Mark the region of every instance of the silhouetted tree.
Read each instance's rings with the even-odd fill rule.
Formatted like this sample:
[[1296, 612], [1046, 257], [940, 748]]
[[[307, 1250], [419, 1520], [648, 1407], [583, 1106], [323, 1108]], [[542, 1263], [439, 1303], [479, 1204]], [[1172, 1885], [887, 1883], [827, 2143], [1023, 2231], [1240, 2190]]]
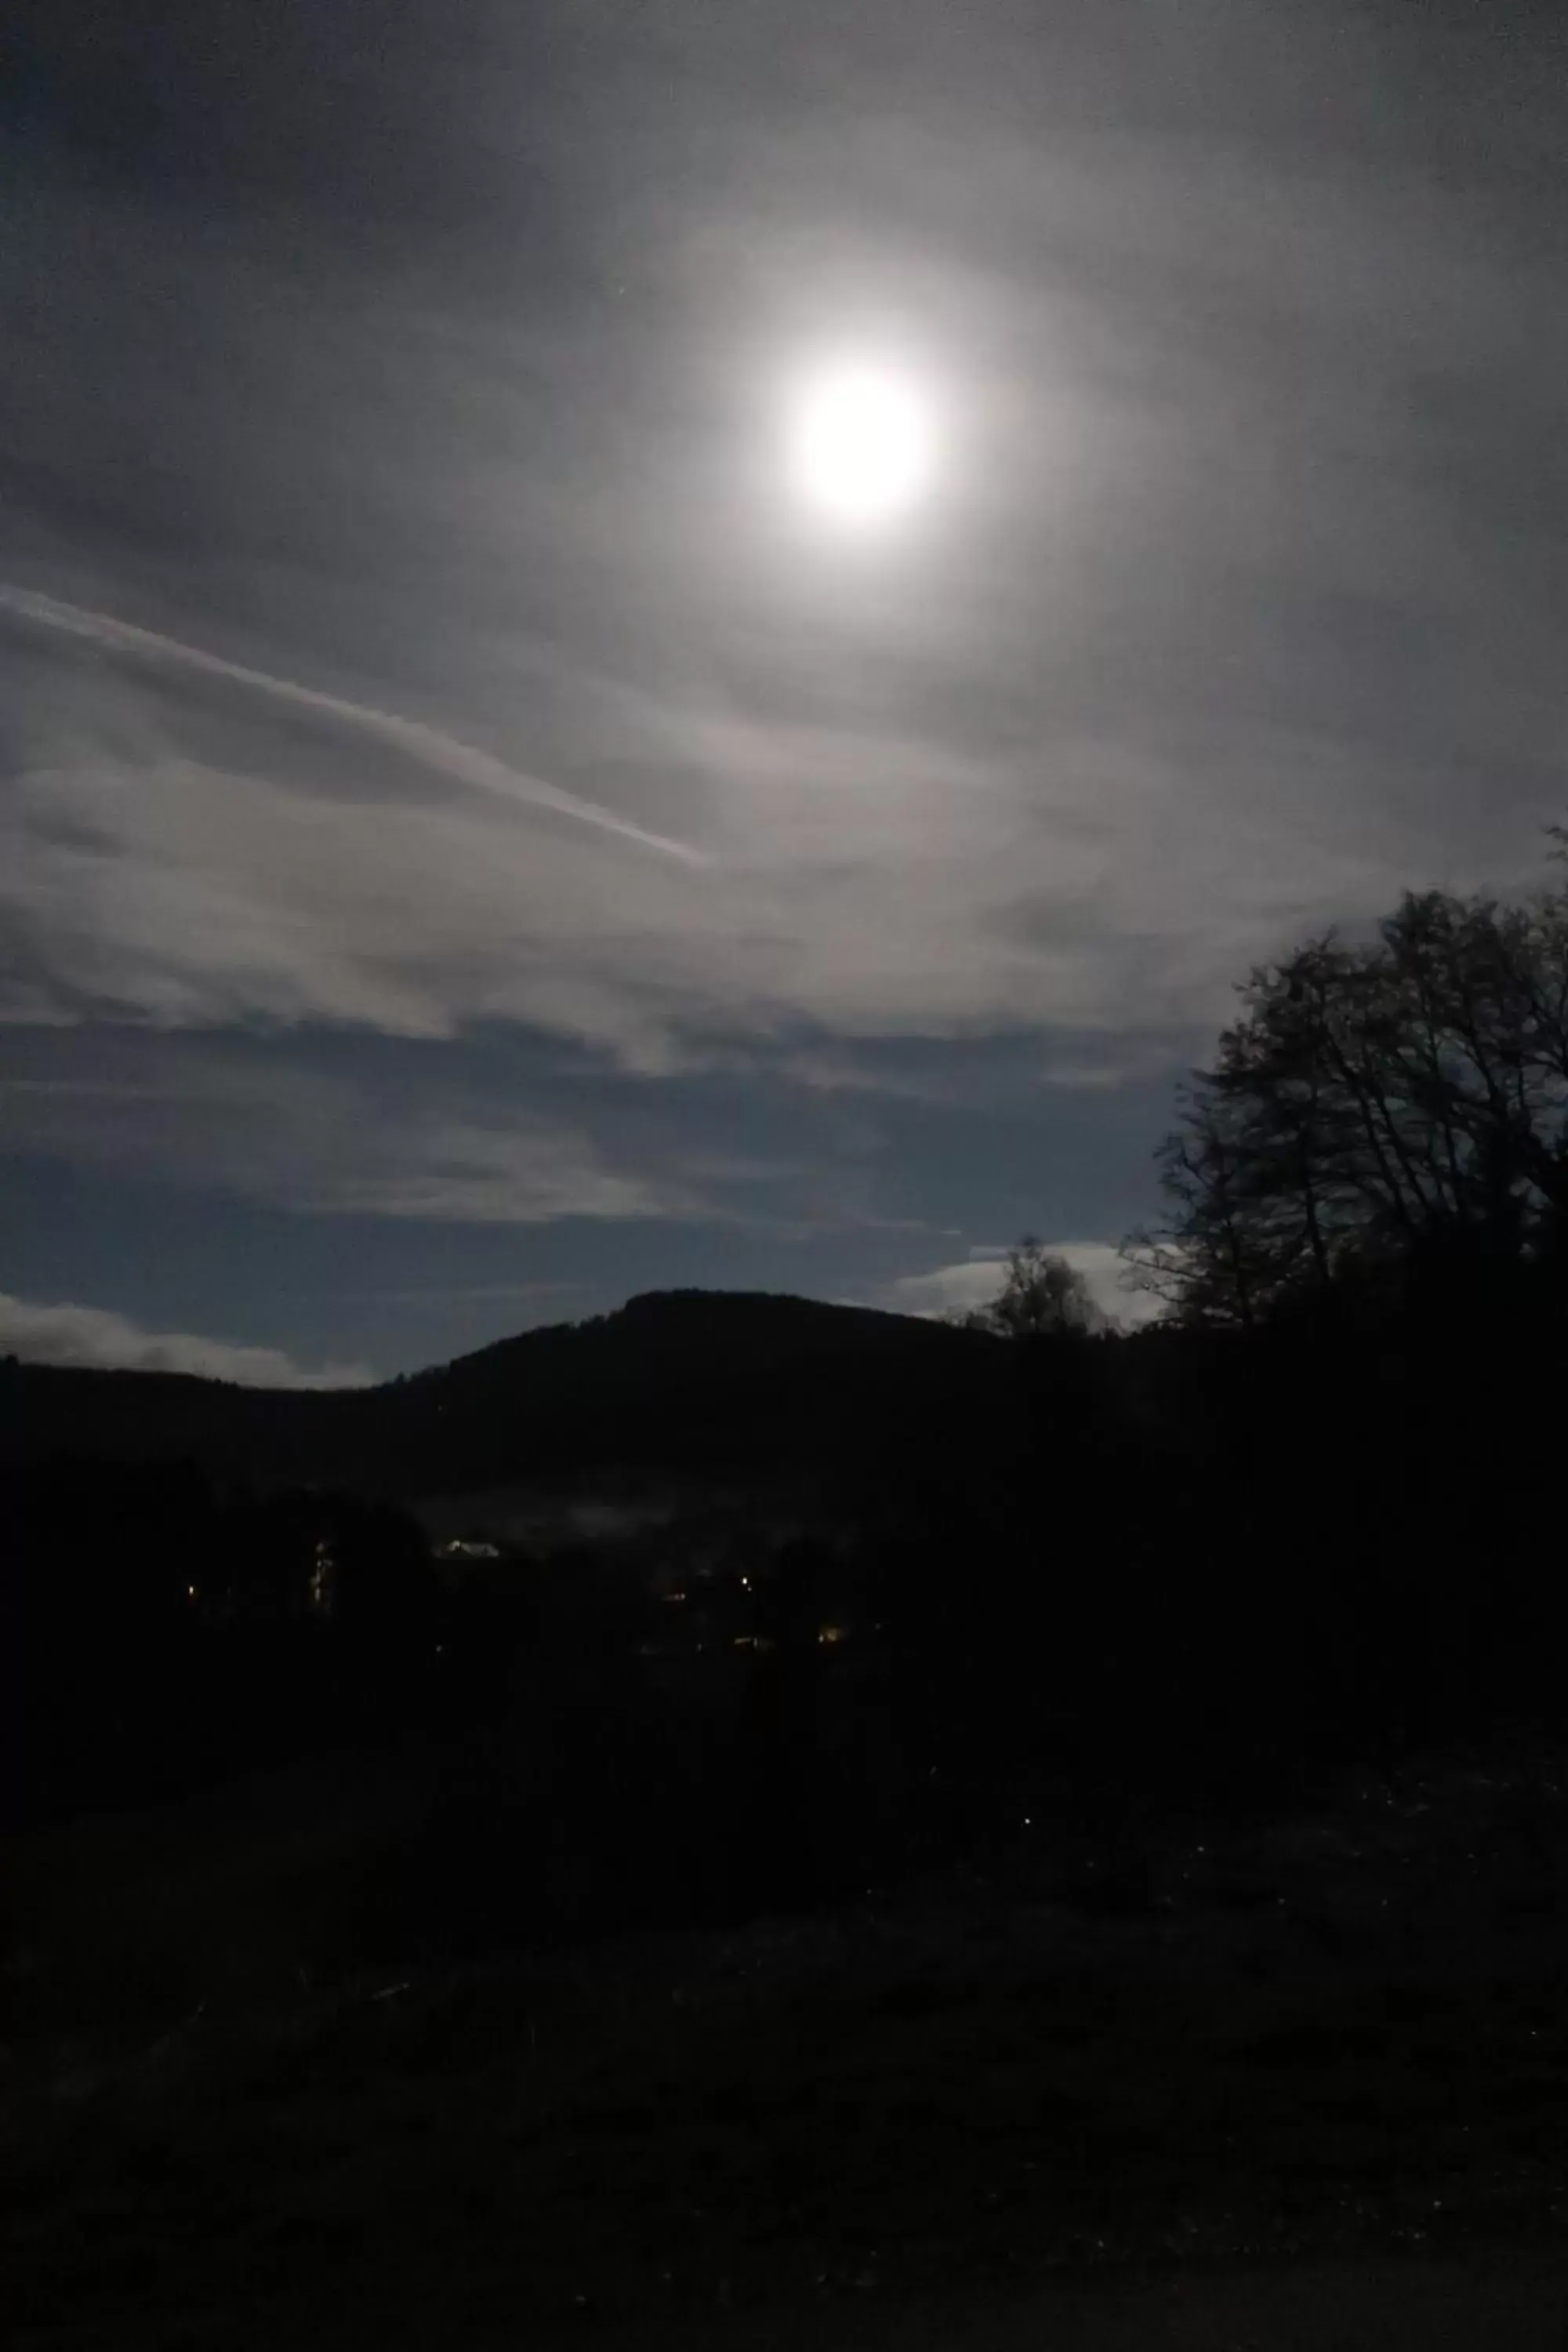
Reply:
[[1082, 1274], [1033, 1236], [1026, 1235], [1008, 1255], [1003, 1285], [994, 1301], [965, 1318], [968, 1327], [1008, 1338], [1089, 1334], [1103, 1328], [1106, 1318], [1089, 1293]]
[[1279, 964], [1256, 971], [1242, 991], [1243, 1015], [1222, 1034], [1214, 1066], [1196, 1075], [1159, 1159], [1171, 1218], [1162, 1233], [1134, 1234], [1126, 1247], [1137, 1280], [1159, 1292], [1187, 1323], [1242, 1326], [1330, 1297], [1402, 1290], [1434, 1268], [1505, 1267], [1558, 1254], [1568, 1213], [1568, 890], [1553, 889], [1523, 906], [1434, 892], [1407, 895], [1368, 947], [1345, 946], [1332, 932], [1308, 941]]

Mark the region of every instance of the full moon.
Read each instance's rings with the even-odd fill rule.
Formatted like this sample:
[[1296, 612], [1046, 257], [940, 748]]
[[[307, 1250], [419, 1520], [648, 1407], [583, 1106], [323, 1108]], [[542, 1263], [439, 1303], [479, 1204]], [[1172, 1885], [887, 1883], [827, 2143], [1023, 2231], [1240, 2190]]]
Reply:
[[890, 520], [917, 503], [928, 486], [934, 457], [933, 417], [917, 384], [894, 371], [872, 364], [848, 363], [824, 370], [807, 381], [797, 397], [789, 435], [794, 486], [808, 503], [835, 522], [858, 528]]

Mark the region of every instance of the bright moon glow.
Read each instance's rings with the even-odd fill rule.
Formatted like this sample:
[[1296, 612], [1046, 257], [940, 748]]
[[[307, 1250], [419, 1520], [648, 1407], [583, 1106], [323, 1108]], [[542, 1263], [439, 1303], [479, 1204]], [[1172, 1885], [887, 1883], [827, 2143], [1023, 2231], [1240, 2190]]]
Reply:
[[874, 524], [900, 514], [917, 501], [928, 485], [933, 456], [932, 421], [917, 386], [890, 371], [873, 366], [847, 365], [824, 373], [805, 385], [795, 413], [792, 437], [793, 471], [797, 488], [820, 512], [849, 525]]

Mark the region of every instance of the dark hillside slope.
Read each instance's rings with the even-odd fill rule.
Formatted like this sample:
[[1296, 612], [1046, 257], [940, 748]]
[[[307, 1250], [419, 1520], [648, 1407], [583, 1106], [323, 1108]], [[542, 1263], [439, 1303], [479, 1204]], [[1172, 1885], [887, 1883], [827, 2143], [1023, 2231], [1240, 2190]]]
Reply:
[[342, 1483], [373, 1492], [406, 1495], [483, 1481], [584, 1474], [608, 1467], [762, 1471], [856, 1463], [949, 1442], [985, 1423], [1001, 1399], [1001, 1348], [985, 1336], [893, 1315], [783, 1296], [686, 1291], [646, 1294], [603, 1318], [530, 1331], [411, 1378], [353, 1392], [264, 1391], [174, 1375], [0, 1364], [0, 1461], [15, 1464], [56, 1456], [140, 1462], [183, 1459], [223, 1478]]

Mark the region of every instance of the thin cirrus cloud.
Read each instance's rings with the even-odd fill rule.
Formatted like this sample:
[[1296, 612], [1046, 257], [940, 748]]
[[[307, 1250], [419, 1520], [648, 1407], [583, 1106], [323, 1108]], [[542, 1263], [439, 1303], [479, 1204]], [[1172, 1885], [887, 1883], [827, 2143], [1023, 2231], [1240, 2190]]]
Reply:
[[[15, 776], [1, 823], [0, 900], [29, 957], [8, 983], [9, 1018], [132, 1017], [168, 1026], [212, 1027], [250, 1020], [350, 1023], [410, 1037], [441, 1037], [481, 1020], [517, 1021], [602, 1048], [631, 1074], [661, 1075], [727, 1034], [760, 1043], [801, 1021], [847, 1038], [973, 1033], [1003, 1025], [1111, 1030], [1163, 1013], [1173, 1032], [1221, 1008], [1237, 962], [1267, 950], [1292, 912], [1377, 901], [1389, 876], [1300, 824], [1285, 858], [1280, 804], [1220, 817], [1212, 799], [1188, 810], [1183, 856], [1172, 858], [1149, 834], [1147, 762], [1108, 746], [1060, 745], [1044, 782], [1031, 756], [983, 757], [938, 734], [924, 742], [886, 726], [747, 725], [715, 719], [701, 695], [666, 706], [665, 735], [684, 735], [689, 769], [707, 784], [712, 846], [678, 844], [568, 795], [571, 826], [540, 824], [566, 811], [544, 788], [374, 802], [295, 787], [258, 761], [243, 709], [230, 715], [226, 757], [195, 757], [164, 699], [128, 698], [89, 671], [69, 710]], [[359, 707], [289, 686], [184, 648], [173, 668], [323, 722]], [[360, 730], [419, 757], [438, 739], [443, 778], [519, 772], [374, 711]], [[1205, 929], [1198, 917], [1220, 856], [1254, 871]]]
[[121, 1313], [74, 1303], [43, 1304], [0, 1293], [0, 1354], [10, 1353], [37, 1363], [62, 1367], [189, 1374], [255, 1387], [331, 1390], [369, 1384], [374, 1375], [363, 1363], [331, 1363], [311, 1368], [301, 1366], [286, 1350], [201, 1337], [190, 1333], [150, 1331]]
[[195, 646], [19, 585], [0, 583], [0, 608], [16, 618], [144, 662], [183, 669], [232, 685], [350, 729], [423, 763], [453, 781], [605, 832], [691, 865], [706, 863], [700, 853], [538, 778], [521, 773], [493, 756], [420, 722], [375, 709], [214, 655]]
[[[37, 1167], [59, 1161], [301, 1217], [474, 1228], [675, 1224], [794, 1244], [833, 1232], [866, 1235], [929, 1233], [932, 1223], [896, 1172], [884, 1171], [885, 1140], [878, 1125], [831, 1102], [799, 1102], [782, 1088], [762, 1100], [746, 1073], [685, 1082], [679, 1117], [670, 1116], [662, 1088], [631, 1087], [613, 1074], [557, 1066], [542, 1040], [529, 1053], [508, 1038], [469, 1045], [340, 1038], [332, 1058], [321, 1060], [321, 1041], [278, 1035], [226, 1039], [178, 1031], [80, 1027], [64, 1039], [40, 1036], [13, 1036], [11, 1075], [0, 1075], [0, 1113], [12, 1151]], [[416, 1296], [422, 1287], [415, 1260], [407, 1282], [391, 1286]]]
[[492, 1100], [441, 1079], [409, 1095], [395, 1076], [324, 1072], [270, 1052], [231, 1060], [210, 1040], [171, 1059], [166, 1040], [130, 1037], [114, 1054], [115, 1074], [0, 1078], [0, 1101], [12, 1150], [223, 1192], [245, 1201], [311, 1214], [457, 1223], [534, 1224], [567, 1218], [619, 1221], [722, 1218], [726, 1209], [675, 1150], [637, 1167], [569, 1118]]

